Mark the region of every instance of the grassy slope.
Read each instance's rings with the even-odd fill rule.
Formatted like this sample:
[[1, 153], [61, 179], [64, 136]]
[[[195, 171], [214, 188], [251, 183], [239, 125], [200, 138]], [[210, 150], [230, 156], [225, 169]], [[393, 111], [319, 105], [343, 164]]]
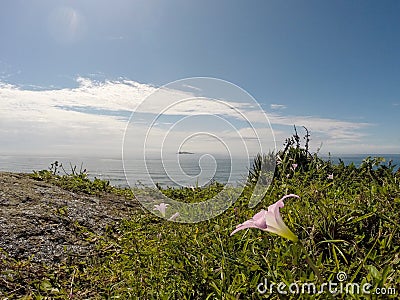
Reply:
[[[145, 211], [140, 211], [114, 229], [101, 236], [88, 236], [97, 245], [97, 253], [83, 261], [49, 267], [33, 265], [28, 261], [15, 261], [3, 257], [0, 286], [0, 296], [5, 297], [45, 299], [43, 297], [83, 299], [87, 298], [154, 299], [256, 299], [264, 297], [258, 293], [257, 286], [266, 279], [270, 282], [299, 283], [318, 282], [315, 272], [306, 261], [306, 256], [301, 246], [275, 235], [257, 230], [240, 231], [230, 238], [230, 234], [236, 225], [251, 217], [262, 208], [266, 208], [286, 194], [293, 193], [301, 197], [287, 199], [281, 212], [288, 227], [295, 232], [325, 281], [336, 281], [336, 275], [339, 271], [347, 273], [346, 283], [371, 283], [373, 287], [394, 287], [400, 293], [400, 201], [399, 172], [395, 173], [376, 159], [367, 159], [361, 167], [340, 165], [336, 166], [305, 154], [304, 150], [293, 147], [279, 154], [285, 154], [275, 173], [274, 181], [263, 201], [253, 210], [247, 207], [252, 185], [248, 185], [239, 200], [223, 214], [211, 220], [196, 224], [182, 224], [165, 221]], [[93, 185], [75, 175], [60, 178], [41, 172], [42, 179], [49, 180], [69, 188], [92, 190], [111, 189], [115, 192], [129, 194], [130, 190], [120, 191], [98, 181]], [[189, 202], [208, 198], [218, 190], [218, 185], [207, 188], [194, 190], [187, 188], [176, 190], [168, 189], [163, 191], [166, 195]], [[277, 299], [281, 297], [275, 290], [269, 299]], [[327, 294], [312, 296], [317, 299], [327, 299]], [[298, 167], [293, 172], [292, 163], [297, 163]], [[327, 178], [328, 174], [334, 174], [333, 180]], [[304, 295], [299, 298], [309, 299], [310, 295]], [[350, 295], [340, 295], [339, 298], [346, 298]]]

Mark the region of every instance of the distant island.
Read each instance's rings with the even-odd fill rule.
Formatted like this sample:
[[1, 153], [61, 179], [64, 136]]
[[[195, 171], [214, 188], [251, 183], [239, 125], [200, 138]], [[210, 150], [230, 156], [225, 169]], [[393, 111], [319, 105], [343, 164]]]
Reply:
[[184, 151], [180, 151], [176, 154], [193, 154], [195, 153]]

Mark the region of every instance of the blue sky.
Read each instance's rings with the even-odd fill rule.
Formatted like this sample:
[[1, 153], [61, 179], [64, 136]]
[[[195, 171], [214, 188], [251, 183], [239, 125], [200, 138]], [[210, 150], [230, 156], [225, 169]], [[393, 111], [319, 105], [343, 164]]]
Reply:
[[[307, 126], [312, 134], [314, 149], [323, 144], [322, 153], [400, 153], [399, 117], [400, 109], [400, 1], [161, 1], [137, 0], [35, 1], [5, 0], [0, 3], [0, 35], [2, 39], [0, 50], [0, 136], [4, 142], [2, 152], [11, 153], [27, 151], [21, 140], [27, 141], [32, 151], [92, 151], [101, 147], [105, 154], [120, 143], [124, 127], [121, 121], [121, 113], [130, 111], [136, 106], [122, 101], [135, 95], [139, 98], [151, 92], [154, 88], [185, 77], [208, 76], [229, 81], [250, 93], [270, 117], [279, 148], [285, 138], [291, 134], [293, 124]], [[110, 141], [110, 148], [94, 143], [103, 139]], [[83, 142], [84, 137], [92, 146]], [[63, 139], [57, 137], [62, 132]]]

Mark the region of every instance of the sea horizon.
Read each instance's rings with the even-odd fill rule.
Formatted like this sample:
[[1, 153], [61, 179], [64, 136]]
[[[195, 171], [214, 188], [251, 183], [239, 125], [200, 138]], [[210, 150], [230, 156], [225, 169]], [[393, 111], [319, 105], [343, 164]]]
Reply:
[[[87, 156], [69, 155], [26, 155], [16, 154], [14, 155], [0, 155], [0, 171], [5, 172], [32, 173], [33, 171], [46, 170], [56, 161], [62, 163], [66, 172], [71, 173], [71, 167], [76, 166], [77, 173], [86, 170], [90, 179], [97, 178], [107, 180], [113, 185], [125, 187], [140, 184], [149, 185], [157, 183], [163, 186], [203, 186], [214, 180], [225, 184], [238, 184], [243, 182], [246, 178], [253, 162], [252, 157], [230, 159], [226, 157], [216, 156], [214, 160], [210, 159], [199, 161], [203, 154], [189, 154], [169, 156], [162, 161], [158, 158], [148, 158], [145, 165], [142, 158], [136, 158], [129, 162], [124, 164], [121, 157]], [[324, 160], [330, 160], [336, 165], [341, 159], [345, 165], [354, 164], [358, 167], [366, 157], [384, 157], [386, 165], [391, 160], [396, 167], [400, 167], [400, 154], [359, 154], [325, 155], [321, 154], [318, 156]], [[64, 174], [64, 170], [60, 169], [60, 174]]]

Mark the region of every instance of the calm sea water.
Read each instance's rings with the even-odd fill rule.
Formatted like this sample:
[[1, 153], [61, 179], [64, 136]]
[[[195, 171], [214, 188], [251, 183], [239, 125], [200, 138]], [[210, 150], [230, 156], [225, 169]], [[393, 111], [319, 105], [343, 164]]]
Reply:
[[[201, 157], [197, 155], [180, 155], [176, 157], [164, 159], [147, 159], [145, 165], [143, 159], [132, 160], [123, 163], [121, 158], [67, 157], [35, 156], [18, 156], [0, 156], [0, 171], [20, 172], [31, 173], [35, 170], [49, 169], [50, 164], [56, 161], [61, 162], [66, 172], [71, 174], [71, 166], [77, 166], [75, 171], [87, 170], [90, 178], [97, 178], [109, 180], [112, 185], [119, 186], [137, 185], [141, 184], [146, 185], [157, 183], [163, 186], [202, 186], [214, 180], [224, 184], [228, 183], [234, 185], [244, 181], [247, 176], [251, 161], [247, 159], [241, 159], [235, 158], [232, 164], [230, 159], [219, 157], [221, 158], [210, 159], [210, 157]], [[66, 174], [59, 167], [61, 174]]]
[[371, 158], [376, 157], [382, 157], [386, 160], [384, 164], [388, 165], [389, 161], [392, 161], [392, 165], [396, 165], [398, 168], [400, 165], [400, 154], [342, 154], [344, 155], [336, 156], [330, 156], [332, 157], [325, 156], [321, 156], [324, 160], [328, 160], [330, 159], [333, 163], [337, 164], [339, 163], [339, 159], [343, 161], [345, 165], [349, 165], [349, 164], [353, 163], [357, 166], [359, 166], [366, 157], [370, 156]]
[[[48, 169], [51, 163], [57, 160], [63, 163], [64, 169], [68, 172], [72, 171], [70, 165], [77, 166], [77, 171], [79, 171], [81, 166], [88, 171], [90, 178], [98, 177], [102, 179], [109, 180], [112, 185], [121, 186], [133, 185], [140, 183], [146, 185], [154, 183], [158, 183], [164, 186], [201, 186], [210, 182], [210, 180], [215, 180], [222, 183], [236, 184], [244, 181], [247, 175], [252, 161], [247, 159], [235, 159], [232, 164], [231, 159], [223, 158], [217, 158], [214, 160], [206, 157], [201, 158], [196, 155], [181, 155], [178, 157], [161, 160], [159, 159], [148, 159], [145, 166], [142, 159], [130, 161], [123, 164], [122, 160], [117, 158], [90, 158], [38, 156], [18, 156], [4, 155], [0, 157], [0, 171], [23, 172], [31, 173], [34, 170], [39, 170]], [[340, 158], [347, 164], [353, 163], [357, 166], [361, 164], [364, 158], [368, 156], [380, 156], [385, 158], [386, 163], [391, 160], [399, 167], [400, 165], [400, 154], [371, 155], [367, 154], [360, 154], [356, 155], [341, 155]], [[335, 163], [339, 163], [339, 156], [332, 156], [329, 158]], [[328, 157], [323, 157], [325, 160], [329, 159]]]

